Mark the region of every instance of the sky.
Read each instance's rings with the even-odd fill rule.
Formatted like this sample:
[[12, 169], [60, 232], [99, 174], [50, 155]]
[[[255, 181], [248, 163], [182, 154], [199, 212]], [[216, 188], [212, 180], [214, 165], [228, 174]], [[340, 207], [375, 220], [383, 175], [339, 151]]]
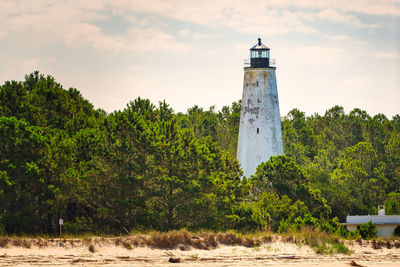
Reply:
[[196, 1], [188, 0], [88, 0], [84, 1], [52, 0], [0, 0], [0, 84], [7, 80], [23, 80], [25, 75], [37, 70], [46, 75], [52, 75], [64, 88], [75, 87], [97, 108], [103, 109], [109, 112], [124, 109], [128, 102], [138, 97], [150, 99], [154, 104], [164, 100], [177, 112], [183, 112], [197, 104], [205, 109], [215, 105], [216, 110], [241, 98], [243, 87], [243, 60], [249, 57], [249, 49], [256, 43], [258, 36], [271, 50], [271, 58], [276, 59], [276, 70], [281, 116], [296, 108], [310, 115], [314, 113], [324, 114], [326, 110], [336, 105], [343, 106], [347, 113], [356, 108], [366, 110], [371, 116], [383, 112], [389, 119], [400, 112], [400, 0], [231, 0], [227, 1], [209, 0]]

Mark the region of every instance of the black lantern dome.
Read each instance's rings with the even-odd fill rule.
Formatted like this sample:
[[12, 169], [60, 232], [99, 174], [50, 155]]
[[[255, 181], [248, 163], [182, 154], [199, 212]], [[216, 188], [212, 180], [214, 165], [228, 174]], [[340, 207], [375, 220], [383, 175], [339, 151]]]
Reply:
[[251, 48], [250, 51], [250, 67], [253, 68], [266, 68], [271, 67], [270, 64], [270, 49], [261, 42], [261, 38], [258, 38], [258, 43]]

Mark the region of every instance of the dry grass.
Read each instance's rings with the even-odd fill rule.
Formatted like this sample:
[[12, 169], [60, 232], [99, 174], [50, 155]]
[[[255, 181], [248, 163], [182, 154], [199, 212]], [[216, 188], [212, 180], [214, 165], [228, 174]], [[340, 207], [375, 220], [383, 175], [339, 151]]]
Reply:
[[[293, 231], [282, 235], [278, 235], [267, 232], [261, 232], [244, 235], [233, 231], [223, 232], [202, 232], [194, 233], [183, 230], [178, 230], [167, 232], [149, 232], [144, 234], [138, 233], [129, 236], [111, 237], [101, 237], [85, 236], [82, 238], [68, 238], [63, 240], [64, 247], [72, 247], [85, 246], [83, 247], [110, 245], [120, 246], [128, 250], [132, 250], [136, 247], [148, 247], [162, 249], [178, 249], [182, 250], [199, 249], [207, 250], [219, 247], [221, 245], [253, 247], [258, 247], [262, 244], [269, 243], [276, 239], [301, 245], [306, 245], [314, 249], [317, 253], [326, 254], [334, 254], [338, 253], [349, 254], [352, 252], [344, 245], [353, 242], [358, 242], [363, 245], [370, 246], [377, 249], [382, 248], [400, 248], [400, 239], [387, 239], [344, 241], [337, 236], [317, 229], [305, 228], [299, 231]], [[39, 247], [58, 246], [59, 239], [46, 238], [0, 237], [0, 248], [15, 247], [29, 248], [34, 246]]]
[[6, 248], [8, 244], [10, 241], [10, 239], [8, 238], [0, 238], [0, 248]]
[[206, 250], [217, 247], [221, 245], [240, 245], [248, 247], [252, 247], [259, 246], [264, 241], [271, 240], [271, 236], [260, 236], [260, 238], [253, 236], [244, 236], [233, 231], [222, 233], [205, 232], [195, 233], [191, 233], [185, 230], [176, 230], [168, 232], [151, 232], [146, 235], [137, 235], [129, 237], [121, 237], [115, 240], [116, 245], [122, 245], [126, 247], [124, 244], [128, 243], [136, 247], [139, 246], [147, 246], [162, 249], [173, 249], [178, 248], [182, 250], [187, 250], [191, 248], [202, 249]]
[[350, 254], [353, 252], [345, 246], [338, 236], [322, 231], [318, 229], [312, 229], [307, 227], [298, 231], [294, 231], [286, 233], [282, 238], [287, 242], [292, 242], [300, 245], [303, 244], [307, 245], [315, 250], [319, 254], [335, 254], [339, 253], [344, 254]]

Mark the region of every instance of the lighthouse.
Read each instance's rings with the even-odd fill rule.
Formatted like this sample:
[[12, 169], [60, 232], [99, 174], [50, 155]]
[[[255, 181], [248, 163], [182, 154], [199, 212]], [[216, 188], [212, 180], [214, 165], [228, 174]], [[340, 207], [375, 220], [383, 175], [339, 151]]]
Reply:
[[274, 60], [270, 60], [270, 49], [261, 42], [261, 38], [258, 38], [258, 43], [250, 49], [250, 61], [245, 63], [241, 114], [240, 121], [237, 157], [244, 172], [244, 176], [248, 177], [254, 174], [258, 165], [263, 162], [268, 161], [270, 157], [283, 154], [283, 147], [278, 96], [276, 77], [276, 66]]

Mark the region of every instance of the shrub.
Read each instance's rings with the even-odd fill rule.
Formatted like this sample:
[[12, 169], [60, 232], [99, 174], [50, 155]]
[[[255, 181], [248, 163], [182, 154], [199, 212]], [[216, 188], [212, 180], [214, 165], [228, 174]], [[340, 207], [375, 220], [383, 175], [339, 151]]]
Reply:
[[314, 249], [315, 252], [319, 254], [334, 254], [339, 253], [346, 254], [350, 254], [352, 253], [339, 239], [336, 235], [323, 231], [318, 228], [304, 227], [301, 231], [291, 232], [286, 240], [302, 244], [302, 243], [307, 245]]
[[298, 230], [302, 229], [305, 225], [304, 220], [300, 217], [298, 217], [294, 219], [293, 223], [294, 225], [297, 229]]
[[376, 224], [374, 223], [373, 225], [372, 221], [367, 222], [369, 223], [365, 223], [360, 226], [360, 234], [362, 238], [367, 239], [373, 238], [376, 237], [377, 233]]
[[334, 227], [328, 222], [330, 221], [325, 221], [325, 220], [321, 222], [320, 223], [320, 229], [326, 232], [330, 233], [334, 233], [335, 231]]
[[[324, 232], [335, 233], [339, 231], [346, 232], [346, 235], [342, 235], [340, 236], [346, 237], [348, 231], [339, 223], [339, 219], [336, 217], [332, 218], [334, 219], [328, 220], [324, 218], [321, 218], [319, 223], [320, 225], [321, 230], [326, 231]], [[342, 229], [338, 229], [342, 227]], [[337, 234], [341, 235], [338, 233], [337, 233]]]
[[339, 225], [335, 232], [335, 234], [336, 234], [340, 236], [345, 238], [349, 237], [349, 232], [345, 226], [341, 225]]
[[347, 238], [354, 239], [359, 239], [361, 238], [360, 231], [356, 229], [357, 230], [351, 231], [349, 231], [347, 235]]
[[400, 236], [400, 226], [397, 226], [394, 231], [394, 235], [396, 236]]
[[318, 219], [314, 217], [309, 213], [307, 213], [306, 215], [305, 213], [304, 220], [303, 218], [304, 222], [304, 224], [307, 226], [311, 226], [309, 227], [315, 228], [319, 225], [318, 220]]
[[351, 254], [352, 251], [347, 247], [343, 244], [338, 242], [333, 242], [332, 245], [332, 253], [333, 253], [337, 252], [335, 253], [346, 254]]
[[288, 231], [290, 227], [291, 223], [290, 224], [290, 219], [285, 220], [283, 217], [282, 220], [280, 222], [278, 229], [278, 233], [283, 233]]
[[92, 218], [88, 217], [75, 217], [73, 222], [64, 222], [63, 229], [65, 233], [72, 234], [78, 234], [91, 233], [94, 228], [93, 222]]

